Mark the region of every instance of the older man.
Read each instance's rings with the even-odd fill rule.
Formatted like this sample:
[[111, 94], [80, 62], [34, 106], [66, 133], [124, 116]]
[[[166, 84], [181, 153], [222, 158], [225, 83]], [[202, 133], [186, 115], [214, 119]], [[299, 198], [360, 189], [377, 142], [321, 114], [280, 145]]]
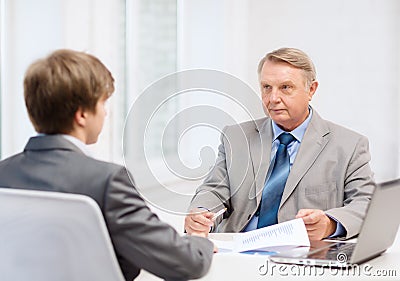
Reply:
[[[374, 186], [373, 174], [369, 166], [370, 156], [367, 138], [359, 134], [321, 118], [309, 104], [318, 87], [315, 68], [311, 60], [303, 51], [292, 48], [282, 48], [269, 53], [260, 61], [258, 70], [263, 106], [267, 117], [262, 119], [226, 127], [221, 137], [218, 157], [215, 166], [204, 182], [198, 189], [190, 205], [191, 212], [185, 219], [185, 228], [188, 233], [207, 233], [211, 230], [221, 232], [238, 232], [252, 230], [295, 218], [303, 218], [310, 240], [316, 240], [336, 236], [351, 237], [359, 233]], [[212, 213], [226, 207], [228, 212], [214, 221]]]

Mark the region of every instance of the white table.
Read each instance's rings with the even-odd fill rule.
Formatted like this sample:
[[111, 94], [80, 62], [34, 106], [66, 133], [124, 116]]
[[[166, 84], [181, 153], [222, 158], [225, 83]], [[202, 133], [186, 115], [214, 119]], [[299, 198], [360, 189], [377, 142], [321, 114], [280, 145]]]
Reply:
[[[400, 232], [398, 232], [395, 242], [384, 254], [365, 263], [346, 270], [324, 268], [318, 267], [277, 264], [269, 261], [268, 256], [262, 255], [251, 255], [236, 253], [217, 253], [214, 255], [211, 267], [208, 273], [202, 278], [197, 280], [208, 281], [215, 281], [236, 280], [240, 281], [267, 280], [339, 280], [343, 279], [350, 280], [400, 280]], [[146, 272], [142, 272], [137, 279], [141, 281], [162, 280]], [[223, 233], [210, 235], [215, 239], [230, 239], [235, 234]]]

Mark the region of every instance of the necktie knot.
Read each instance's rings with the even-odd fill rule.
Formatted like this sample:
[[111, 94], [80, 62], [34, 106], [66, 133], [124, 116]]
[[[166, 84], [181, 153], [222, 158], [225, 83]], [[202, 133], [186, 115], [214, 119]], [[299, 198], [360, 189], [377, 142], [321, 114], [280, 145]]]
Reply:
[[294, 138], [292, 134], [288, 133], [282, 133], [278, 138], [278, 139], [280, 142], [282, 144], [286, 146], [294, 140]]

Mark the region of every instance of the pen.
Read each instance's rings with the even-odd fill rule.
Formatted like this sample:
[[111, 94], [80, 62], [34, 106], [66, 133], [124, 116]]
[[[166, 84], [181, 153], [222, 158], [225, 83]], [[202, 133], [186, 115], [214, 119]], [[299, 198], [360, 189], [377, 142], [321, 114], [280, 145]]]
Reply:
[[219, 216], [223, 214], [227, 209], [228, 208], [224, 208], [215, 213], [211, 220], [213, 220], [213, 221]]

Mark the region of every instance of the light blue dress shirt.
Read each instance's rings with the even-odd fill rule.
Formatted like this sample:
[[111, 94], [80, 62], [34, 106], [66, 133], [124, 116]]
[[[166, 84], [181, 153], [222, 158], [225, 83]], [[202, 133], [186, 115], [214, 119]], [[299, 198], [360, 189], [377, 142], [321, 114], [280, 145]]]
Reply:
[[[290, 159], [290, 170], [297, 155], [302, 140], [309, 123], [312, 117], [312, 109], [313, 108], [309, 107], [309, 115], [305, 121], [299, 126], [292, 131], [288, 133], [290, 133], [294, 136], [295, 140], [288, 145], [287, 149]], [[273, 137], [271, 152], [271, 157], [270, 162], [273, 159], [279, 146], [279, 142], [278, 138], [280, 134], [286, 132], [280, 128], [274, 121], [272, 121]], [[243, 231], [245, 232], [257, 229], [258, 215], [254, 215], [253, 217]], [[337, 223], [337, 227], [335, 233], [328, 237], [334, 237], [344, 235], [345, 231], [344, 227], [333, 218]]]
[[[73, 136], [65, 134], [58, 134], [60, 135], [64, 138], [72, 143], [76, 146], [87, 156], [92, 157], [92, 156], [86, 144], [77, 138]], [[37, 135], [38, 137], [42, 136], [46, 136], [48, 134], [38, 133]]]
[[87, 156], [92, 157], [92, 156], [86, 144], [77, 138], [70, 135], [65, 134], [61, 134], [62, 138], [63, 137], [74, 144], [76, 146]]

